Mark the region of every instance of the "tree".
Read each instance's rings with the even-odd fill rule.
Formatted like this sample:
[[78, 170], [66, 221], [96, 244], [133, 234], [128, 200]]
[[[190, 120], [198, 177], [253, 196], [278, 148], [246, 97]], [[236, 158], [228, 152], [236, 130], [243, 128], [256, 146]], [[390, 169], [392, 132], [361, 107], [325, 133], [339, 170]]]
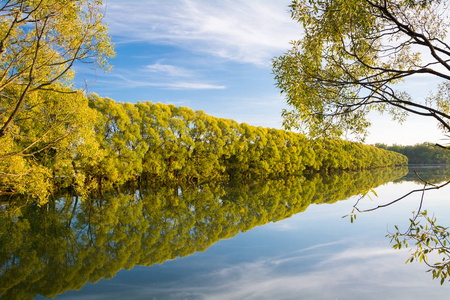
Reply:
[[113, 48], [108, 37], [106, 28], [102, 23], [102, 0], [8, 0], [0, 2], [0, 143], [4, 146], [0, 151], [0, 194], [11, 193], [20, 193], [24, 187], [36, 186], [41, 193], [32, 195], [44, 201], [51, 186], [48, 179], [53, 176], [51, 168], [42, 163], [41, 158], [64, 148], [58, 146], [64, 140], [73, 139], [70, 144], [74, 145], [90, 140], [90, 136], [81, 137], [76, 133], [80, 131], [80, 122], [90, 121], [82, 118], [85, 113], [90, 114], [87, 103], [80, 93], [73, 88], [72, 83], [74, 74], [73, 67], [75, 63], [91, 63], [103, 69], [109, 69], [106, 59], [113, 55]]
[[[364, 139], [370, 123], [366, 116], [370, 111], [389, 112], [395, 120], [403, 121], [409, 113], [434, 118], [444, 132], [450, 131], [450, 45], [445, 41], [449, 20], [448, 2], [439, 0], [294, 0], [291, 5], [292, 18], [303, 26], [305, 36], [300, 40], [292, 43], [292, 50], [273, 60], [273, 69], [277, 85], [286, 96], [287, 102], [294, 110], [283, 112], [286, 127], [294, 127], [306, 131], [311, 137], [338, 136], [348, 132]], [[432, 266], [433, 278], [441, 278], [441, 284], [450, 273], [450, 266], [447, 229], [436, 224], [435, 219], [429, 218], [419, 210], [406, 233], [397, 232], [389, 235], [395, 243], [394, 247], [398, 248], [408, 240], [414, 240], [418, 249], [408, 261], [424, 259], [433, 250], [439, 254], [443, 262]], [[435, 93], [424, 99], [415, 99], [406, 91], [399, 88], [398, 84], [411, 78], [425, 75], [442, 81]], [[420, 225], [417, 216], [423, 216], [427, 225]], [[432, 188], [442, 188], [447, 183]], [[428, 190], [426, 182], [423, 191]]]
[[[313, 137], [328, 136], [340, 136], [344, 133], [352, 133], [364, 140], [370, 122], [366, 117], [370, 111], [389, 112], [395, 120], [403, 121], [408, 113], [434, 118], [445, 132], [450, 130], [449, 98], [450, 92], [450, 45], [445, 41], [448, 24], [449, 25], [447, 1], [435, 0], [294, 0], [291, 5], [292, 18], [303, 26], [304, 36], [301, 40], [292, 42], [292, 48], [283, 55], [273, 60], [273, 70], [277, 85], [285, 95], [287, 102], [293, 109], [283, 111], [284, 125], [288, 128], [297, 128], [303, 130]], [[425, 99], [415, 99], [404, 90], [396, 89], [395, 85], [415, 76], [430, 76], [443, 80], [436, 93]]]

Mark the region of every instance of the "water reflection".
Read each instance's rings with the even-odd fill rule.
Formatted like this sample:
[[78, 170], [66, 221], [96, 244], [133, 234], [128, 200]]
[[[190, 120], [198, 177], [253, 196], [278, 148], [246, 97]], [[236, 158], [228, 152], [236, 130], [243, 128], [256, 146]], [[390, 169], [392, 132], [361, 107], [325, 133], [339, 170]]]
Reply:
[[0, 218], [0, 293], [6, 299], [32, 299], [38, 294], [48, 297], [54, 297], [69, 290], [78, 290], [88, 282], [94, 283], [103, 278], [112, 278], [119, 270], [132, 268], [136, 266], [152, 266], [179, 257], [183, 257], [198, 251], [204, 251], [219, 240], [233, 237], [256, 226], [285, 219], [305, 210], [310, 204], [333, 203], [367, 191], [377, 186], [403, 177], [409, 171], [406, 167], [353, 173], [343, 173], [327, 175], [314, 174], [308, 177], [298, 177], [279, 180], [268, 180], [259, 182], [207, 184], [201, 186], [142, 188], [138, 191], [106, 194], [88, 199], [80, 199], [69, 194], [61, 195], [44, 207], [26, 204], [26, 200], [17, 199], [14, 204], [2, 204]]
[[422, 184], [424, 183], [420, 178], [427, 181], [427, 182], [437, 184], [450, 180], [450, 165], [409, 165], [409, 172], [404, 176], [395, 181], [411, 181], [416, 182]]

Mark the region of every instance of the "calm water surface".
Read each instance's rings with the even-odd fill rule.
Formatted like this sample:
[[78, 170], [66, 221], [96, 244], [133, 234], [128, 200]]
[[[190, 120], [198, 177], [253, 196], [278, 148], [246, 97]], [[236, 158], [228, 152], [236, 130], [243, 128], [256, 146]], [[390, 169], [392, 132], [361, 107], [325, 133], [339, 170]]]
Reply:
[[[386, 233], [397, 225], [406, 229], [413, 210], [417, 210], [421, 194], [415, 194], [390, 207], [359, 215], [353, 224], [344, 215], [350, 213], [358, 195], [373, 188], [378, 196], [365, 197], [360, 206], [369, 208], [401, 196], [411, 190], [423, 187], [412, 172], [416, 170], [424, 179], [439, 182], [450, 177], [450, 168], [433, 166], [427, 167], [410, 166], [409, 171], [405, 168], [358, 173], [349, 173], [282, 180], [175, 189], [171, 188], [143, 189], [139, 192], [104, 196], [97, 199], [82, 200], [66, 195], [44, 208], [2, 205], [0, 255], [1, 260], [0, 287], [4, 299], [42, 299], [50, 296], [59, 299], [378, 299], [448, 299], [450, 282], [441, 286], [437, 280], [432, 280], [425, 264], [404, 264], [409, 255], [407, 250], [393, 250]], [[449, 226], [450, 204], [450, 188], [427, 192], [423, 208], [434, 213], [442, 225]]]

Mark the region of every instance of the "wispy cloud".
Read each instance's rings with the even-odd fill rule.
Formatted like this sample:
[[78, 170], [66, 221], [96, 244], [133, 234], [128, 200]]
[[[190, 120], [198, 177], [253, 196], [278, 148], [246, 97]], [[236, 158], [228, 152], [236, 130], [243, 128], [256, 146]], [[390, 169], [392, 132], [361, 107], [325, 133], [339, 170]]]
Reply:
[[178, 82], [176, 83], [169, 83], [153, 84], [154, 86], [158, 86], [165, 87], [173, 89], [192, 89], [201, 90], [210, 89], [224, 89], [227, 87], [223, 85], [216, 85], [197, 82]]
[[220, 1], [180, 0], [131, 0], [126, 2], [119, 0], [107, 0], [106, 19], [109, 25], [110, 31], [116, 42], [141, 41], [152, 43], [175, 45], [194, 52], [207, 53], [211, 55], [235, 61], [261, 65], [268, 65], [272, 57], [280, 54], [289, 47], [288, 41], [299, 38], [300, 28], [290, 17], [288, 10], [289, 0], [226, 0]]
[[[214, 289], [204, 288], [204, 299], [287, 299], [296, 298], [307, 299], [328, 298], [332, 299], [337, 298], [355, 299], [349, 296], [350, 291], [356, 294], [358, 299], [364, 298], [379, 287], [388, 290], [422, 288], [429, 282], [423, 282], [423, 278], [429, 275], [420, 269], [420, 265], [415, 266], [415, 271], [421, 273], [413, 274], [406, 268], [400, 271], [397, 266], [404, 265], [401, 251], [374, 246], [365, 248], [347, 249], [341, 252], [335, 253], [336, 249], [331, 247], [328, 253], [329, 259], [321, 260], [325, 256], [315, 256], [305, 255], [299, 251], [290, 255], [289, 259], [282, 261], [275, 259], [262, 260], [234, 266], [209, 275], [213, 283], [209, 282]], [[309, 263], [314, 263], [311, 267], [306, 267]]]
[[[192, 80], [193, 81], [171, 81], [159, 82], [152, 79], [146, 80], [140, 80], [134, 79], [133, 75], [129, 74], [123, 75], [116, 74], [113, 76], [121, 80], [115, 84], [124, 86], [128, 88], [145, 87], [153, 87], [167, 89], [173, 89], [204, 90], [213, 90], [224, 89], [227, 87], [223, 85], [219, 85]], [[142, 79], [142, 72], [140, 76]]]
[[166, 64], [157, 63], [149, 65], [148, 65], [144, 67], [144, 71], [160, 74], [165, 76], [176, 77], [189, 77], [193, 76], [193, 72], [187, 69], [180, 67], [172, 65]]

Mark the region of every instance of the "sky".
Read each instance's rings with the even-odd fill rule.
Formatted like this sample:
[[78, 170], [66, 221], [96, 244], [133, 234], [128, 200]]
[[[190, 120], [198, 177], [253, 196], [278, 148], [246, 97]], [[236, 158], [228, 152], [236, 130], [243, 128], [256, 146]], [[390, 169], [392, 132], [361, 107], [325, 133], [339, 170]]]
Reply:
[[[302, 27], [291, 19], [289, 9], [290, 0], [105, 0], [105, 19], [117, 56], [109, 61], [113, 68], [109, 73], [78, 66], [78, 84], [89, 83], [87, 91], [122, 102], [149, 101], [188, 107], [194, 110], [202, 110], [212, 116], [230, 119], [256, 126], [282, 129], [282, 109], [287, 107], [285, 100], [276, 87], [272, 72], [271, 62], [273, 58], [281, 55], [290, 48], [290, 41], [301, 38]], [[371, 118], [372, 126], [366, 140], [368, 144], [379, 143], [408, 145], [428, 141], [434, 143], [446, 143], [434, 122], [418, 117], [411, 117], [403, 125], [390, 121], [390, 117], [373, 114]], [[436, 85], [427, 78], [419, 78], [408, 83], [408, 89], [416, 97], [425, 97]]]

